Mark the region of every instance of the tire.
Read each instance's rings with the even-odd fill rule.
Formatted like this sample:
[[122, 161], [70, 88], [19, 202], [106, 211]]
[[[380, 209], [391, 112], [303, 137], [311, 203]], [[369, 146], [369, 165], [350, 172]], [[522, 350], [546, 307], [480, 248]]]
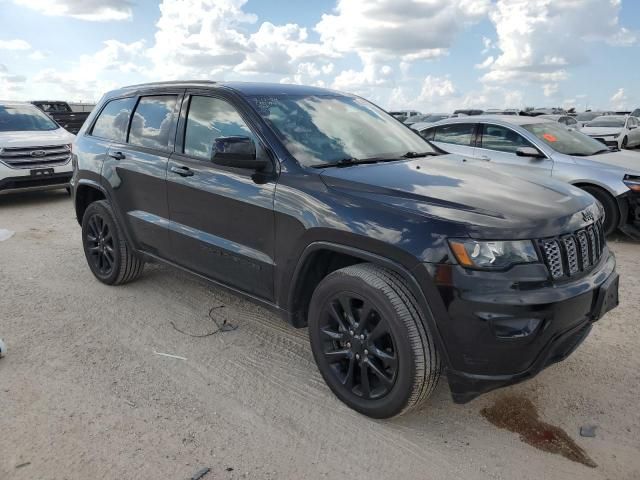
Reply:
[[620, 211], [616, 201], [609, 193], [599, 187], [591, 186], [583, 186], [582, 189], [590, 194], [600, 202], [604, 208], [605, 215], [604, 226], [605, 235], [608, 236], [617, 230], [620, 220]]
[[110, 204], [105, 199], [91, 203], [87, 208], [82, 218], [82, 232], [83, 246], [88, 265], [95, 277], [103, 283], [110, 285], [121, 285], [137, 279], [141, 274], [144, 268], [144, 261], [136, 256], [125, 240], [124, 236], [116, 221]]
[[622, 141], [621, 144], [621, 149], [627, 149], [628, 145], [628, 138], [629, 137], [625, 136]]
[[369, 264], [358, 264], [332, 272], [320, 282], [312, 296], [308, 318], [310, 342], [314, 358], [325, 381], [334, 394], [349, 407], [365, 415], [375, 418], [387, 418], [402, 414], [416, 408], [429, 397], [437, 385], [441, 371], [440, 357], [433, 340], [423, 321], [418, 303], [402, 278], [394, 272]]

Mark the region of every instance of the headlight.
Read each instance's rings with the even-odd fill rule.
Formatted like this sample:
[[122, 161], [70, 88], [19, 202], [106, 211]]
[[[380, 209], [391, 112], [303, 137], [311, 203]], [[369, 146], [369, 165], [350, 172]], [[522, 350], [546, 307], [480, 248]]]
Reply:
[[483, 269], [504, 269], [516, 264], [539, 262], [538, 255], [531, 240], [515, 241], [477, 241], [469, 239], [465, 240], [461, 239], [459, 240], [449, 240], [450, 245], [456, 258], [461, 265], [468, 268]]
[[637, 193], [640, 193], [640, 176], [629, 175], [625, 175], [623, 181], [628, 188], [633, 191]]

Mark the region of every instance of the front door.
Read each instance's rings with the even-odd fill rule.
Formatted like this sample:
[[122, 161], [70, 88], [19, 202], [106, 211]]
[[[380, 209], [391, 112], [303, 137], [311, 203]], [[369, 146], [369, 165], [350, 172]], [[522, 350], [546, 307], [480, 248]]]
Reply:
[[480, 124], [481, 129], [478, 142], [474, 154], [475, 158], [490, 162], [498, 170], [517, 175], [534, 175], [551, 176], [553, 164], [552, 160], [548, 158], [519, 157], [515, 152], [522, 147], [536, 147], [519, 133], [507, 127], [493, 124]]
[[[229, 99], [204, 93], [192, 93], [185, 101], [177, 148], [169, 162], [167, 178], [170, 225], [171, 260], [178, 264], [204, 276], [263, 299], [273, 300], [274, 238], [274, 211], [275, 175], [259, 174], [251, 170], [213, 164], [211, 160], [216, 137], [247, 136], [255, 142], [258, 155], [269, 155], [249, 124], [247, 112], [241, 113]], [[271, 170], [275, 172], [275, 163], [270, 160]]]

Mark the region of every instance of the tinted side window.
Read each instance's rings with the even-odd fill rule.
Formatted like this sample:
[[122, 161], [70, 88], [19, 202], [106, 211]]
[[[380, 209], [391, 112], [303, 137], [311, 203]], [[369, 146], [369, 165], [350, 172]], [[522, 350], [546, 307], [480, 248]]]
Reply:
[[135, 98], [123, 98], [108, 102], [99, 115], [93, 127], [91, 135], [123, 143], [126, 139], [127, 129], [131, 112], [135, 104]]
[[638, 109], [634, 110], [631, 114], [631, 116], [636, 117], [640, 117], [640, 109]]
[[157, 96], [151, 96], [141, 97], [134, 114], [131, 124], [129, 136], [129, 143], [155, 149], [166, 150], [168, 146], [169, 136], [171, 131], [173, 116], [177, 100], [177, 96], [173, 95], [161, 95]]
[[433, 140], [434, 138], [435, 132], [435, 128], [429, 128], [423, 130], [419, 132], [422, 137], [426, 140]]
[[475, 124], [453, 124], [449, 125], [438, 126], [435, 132], [434, 141], [465, 146], [470, 146], [472, 141]]
[[531, 143], [519, 134], [510, 129], [500, 126], [483, 124], [482, 144], [482, 148], [511, 153], [515, 153], [518, 148], [525, 147], [532, 147]]
[[249, 137], [257, 143], [256, 138], [233, 106], [227, 102], [217, 98], [201, 96], [193, 96], [190, 102], [186, 125], [184, 148], [184, 154], [210, 160], [212, 156], [212, 149], [216, 138], [230, 136], [242, 136]]

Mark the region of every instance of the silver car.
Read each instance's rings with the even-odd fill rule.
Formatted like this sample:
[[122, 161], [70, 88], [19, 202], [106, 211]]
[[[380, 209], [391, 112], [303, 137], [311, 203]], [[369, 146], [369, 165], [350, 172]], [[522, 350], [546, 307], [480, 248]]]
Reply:
[[596, 197], [604, 207], [606, 216], [605, 228], [608, 235], [618, 228], [629, 235], [640, 239], [640, 153], [627, 151], [613, 151], [598, 141], [558, 123], [535, 117], [511, 116], [500, 117], [490, 116], [477, 116], [444, 120], [417, 131], [425, 138], [444, 151], [461, 155], [466, 158], [484, 162], [488, 168], [495, 168], [521, 176], [540, 175], [552, 177], [569, 183], [581, 188]]

